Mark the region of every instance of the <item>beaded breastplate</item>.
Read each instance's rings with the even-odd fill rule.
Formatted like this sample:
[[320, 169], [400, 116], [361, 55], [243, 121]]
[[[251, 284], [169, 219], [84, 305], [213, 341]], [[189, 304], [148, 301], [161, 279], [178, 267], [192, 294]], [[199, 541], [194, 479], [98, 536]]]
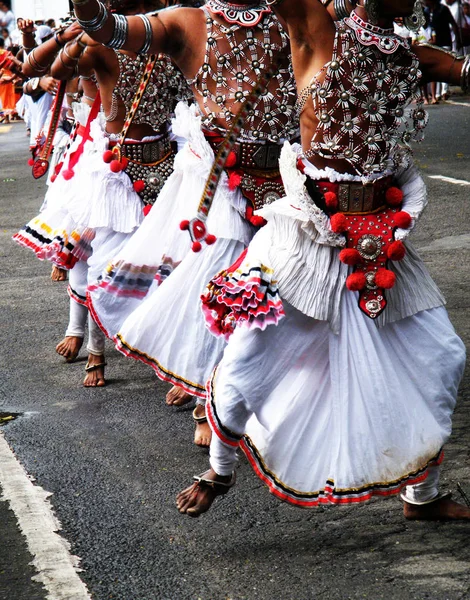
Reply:
[[298, 121], [295, 110], [296, 91], [289, 49], [289, 39], [272, 12], [263, 5], [259, 9], [259, 15], [252, 14], [254, 25], [246, 26], [241, 24], [239, 20], [235, 23], [226, 20], [227, 24], [222, 24], [213, 19], [213, 14], [219, 14], [225, 18], [224, 13], [217, 10], [218, 4], [214, 5], [214, 13], [210, 12], [211, 2], [202, 9], [206, 14], [207, 34], [206, 52], [204, 62], [191, 84], [203, 115], [203, 124], [205, 128], [224, 133], [231, 125], [245, 98], [254, 86], [260, 74], [267, 69], [279, 51], [285, 50], [285, 61], [249, 114], [240, 135], [241, 139], [269, 140], [277, 143], [281, 138], [292, 139], [298, 132]]
[[[177, 101], [190, 97], [191, 93], [184, 77], [166, 55], [160, 55], [158, 59], [137, 111], [133, 120], [133, 124], [149, 124], [155, 129], [169, 121]], [[117, 105], [115, 99], [121, 99], [126, 109], [126, 115], [129, 112], [149, 57], [141, 54], [136, 59], [117, 51], [120, 73], [113, 95], [113, 106]]]
[[[423, 101], [419, 88], [420, 75], [418, 58], [411, 51], [407, 40], [393, 34], [393, 29], [385, 30], [363, 22], [354, 11], [350, 17], [336, 24], [337, 28], [332, 58], [313, 79], [309, 87], [301, 92], [298, 103], [299, 115], [311, 95], [315, 112], [319, 122], [311, 143], [311, 147], [305, 154], [308, 159], [317, 155], [326, 159], [347, 161], [359, 175], [368, 175], [395, 168], [411, 150], [409, 144], [411, 140], [421, 140], [427, 121], [427, 114], [423, 109]], [[415, 105], [409, 106], [415, 100]]]

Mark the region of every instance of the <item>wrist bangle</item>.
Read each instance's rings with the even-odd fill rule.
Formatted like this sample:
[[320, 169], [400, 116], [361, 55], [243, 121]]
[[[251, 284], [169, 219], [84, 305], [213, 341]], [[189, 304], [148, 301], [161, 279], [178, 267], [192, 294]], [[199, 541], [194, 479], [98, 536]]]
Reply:
[[108, 18], [109, 14], [106, 8], [102, 2], [99, 2], [99, 10], [95, 17], [89, 20], [82, 20], [77, 16], [77, 21], [84, 31], [89, 32], [95, 32], [103, 28]]
[[56, 42], [59, 47], [63, 47], [64, 46], [64, 42], [61, 42], [60, 39], [60, 32], [55, 32], [53, 36], [55, 42]]
[[77, 38], [76, 37], [75, 41], [77, 44], [79, 46], [84, 50], [88, 47], [87, 44], [81, 41], [81, 36]]
[[[127, 40], [128, 34], [128, 22], [125, 16], [113, 13], [112, 16], [114, 20], [114, 27], [113, 34], [111, 38], [105, 45], [110, 48], [117, 50], [123, 47]], [[145, 41], [145, 46], [147, 43]]]
[[139, 14], [135, 16], [137, 16], [141, 19], [144, 25], [145, 31], [145, 39], [143, 45], [138, 52], [138, 54], [148, 54], [153, 40], [153, 33], [149, 18], [145, 15]]
[[46, 72], [49, 67], [49, 65], [43, 66], [45, 65], [42, 65], [36, 60], [35, 55], [35, 50], [36, 49], [32, 50], [30, 54], [28, 54], [27, 61], [29, 65], [30, 65], [32, 69], [41, 73]]
[[66, 57], [71, 60], [75, 62], [78, 62], [80, 59], [81, 52], [80, 55], [76, 57], [72, 56], [68, 53], [67, 48], [72, 42], [70, 42], [64, 46], [63, 50], [62, 50]]
[[64, 49], [62, 49], [59, 54], [59, 59], [61, 63], [63, 66], [64, 67], [70, 70], [74, 69], [77, 67], [77, 63], [78, 61], [73, 64], [75, 65], [68, 65], [68, 64], [64, 62], [63, 57]]

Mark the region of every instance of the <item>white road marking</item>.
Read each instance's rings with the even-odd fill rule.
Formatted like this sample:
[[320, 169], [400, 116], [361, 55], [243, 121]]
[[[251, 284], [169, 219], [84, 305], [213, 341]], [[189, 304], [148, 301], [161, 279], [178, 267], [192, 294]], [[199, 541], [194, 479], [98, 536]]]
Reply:
[[86, 586], [77, 575], [80, 559], [70, 553], [70, 544], [57, 533], [61, 528], [61, 524], [55, 516], [48, 498], [51, 494], [33, 483], [22, 466], [18, 461], [1, 433], [0, 436], [0, 481], [3, 491], [2, 499], [7, 500], [17, 519], [20, 528], [26, 539], [29, 550], [34, 557], [33, 564], [39, 574], [33, 578], [43, 584], [47, 591], [47, 600], [91, 600]]
[[470, 106], [470, 103], [464, 102], [460, 102], [449, 100], [447, 100], [446, 103], [449, 104], [461, 106], [466, 106], [466, 107]]
[[428, 175], [429, 178], [443, 181], [449, 183], [451, 183], [464, 186], [470, 186], [470, 181], [452, 178], [450, 177], [435, 175]]

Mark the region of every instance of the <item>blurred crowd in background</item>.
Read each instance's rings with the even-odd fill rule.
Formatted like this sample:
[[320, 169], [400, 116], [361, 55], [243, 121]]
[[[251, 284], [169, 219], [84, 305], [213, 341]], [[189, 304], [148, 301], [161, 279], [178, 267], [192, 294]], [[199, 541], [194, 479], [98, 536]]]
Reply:
[[[460, 54], [470, 54], [470, 3], [462, 0], [423, 0], [426, 25], [417, 32], [409, 32], [398, 18], [395, 24], [396, 33], [404, 37], [411, 37], [415, 43], [425, 43], [434, 44]], [[18, 25], [24, 19], [29, 19], [30, 15], [14, 15], [11, 9], [10, 0], [0, 1], [0, 123], [22, 118], [22, 110], [18, 110], [17, 104], [23, 93], [23, 80], [7, 69], [1, 67], [1, 56], [8, 52], [23, 61], [22, 33]], [[71, 14], [67, 14], [61, 20], [49, 19], [35, 20], [36, 29], [35, 36], [38, 45], [50, 38], [55, 32], [71, 22]], [[440, 82], [432, 82], [423, 87], [425, 102], [431, 104], [437, 104], [448, 99], [450, 94], [448, 85]]]

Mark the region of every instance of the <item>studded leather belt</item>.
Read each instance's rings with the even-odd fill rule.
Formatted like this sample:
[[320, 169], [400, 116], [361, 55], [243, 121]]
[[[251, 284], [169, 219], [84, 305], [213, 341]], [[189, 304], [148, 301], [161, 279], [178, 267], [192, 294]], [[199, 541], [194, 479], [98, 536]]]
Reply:
[[[143, 165], [154, 165], [165, 158], [167, 155], [176, 150], [176, 142], [171, 142], [169, 136], [165, 136], [158, 140], [141, 142], [139, 141], [124, 141], [122, 148], [122, 155], [124, 156], [131, 162]], [[109, 146], [112, 148], [117, 142], [110, 142]]]
[[337, 210], [345, 214], [372, 214], [383, 210], [387, 205], [385, 198], [386, 191], [391, 187], [393, 179], [390, 175], [366, 184], [355, 182], [331, 182], [327, 180], [314, 180], [307, 178], [306, 184], [307, 190], [317, 206], [329, 214], [330, 211], [326, 203], [324, 194], [328, 192], [335, 193], [337, 200]]
[[[263, 171], [270, 170], [279, 170], [279, 160], [282, 147], [282, 144], [268, 143], [264, 144], [245, 142], [238, 142], [232, 147], [233, 158], [227, 166], [231, 168], [254, 169]], [[216, 154], [219, 146], [223, 140], [223, 137], [213, 132], [205, 131], [204, 135]]]

